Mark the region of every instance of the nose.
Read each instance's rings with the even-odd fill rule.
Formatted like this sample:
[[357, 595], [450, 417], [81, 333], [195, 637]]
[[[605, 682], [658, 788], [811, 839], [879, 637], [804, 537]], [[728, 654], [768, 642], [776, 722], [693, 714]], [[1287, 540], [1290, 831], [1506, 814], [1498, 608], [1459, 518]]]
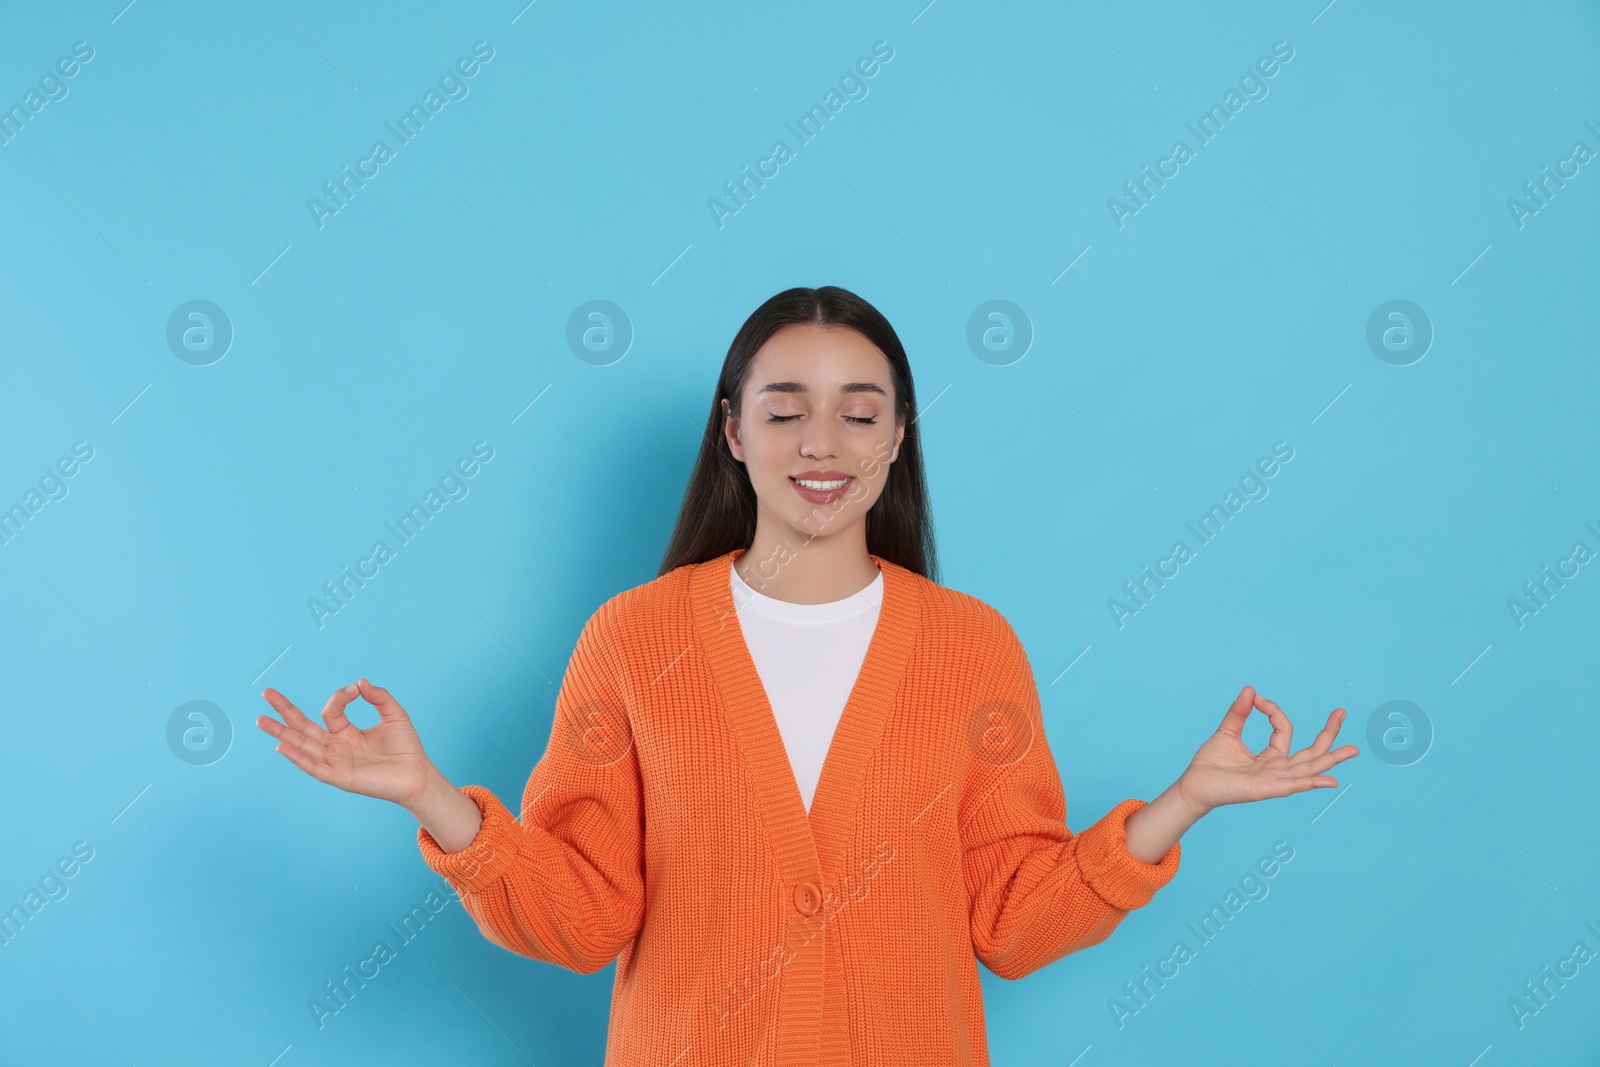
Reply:
[[807, 425], [800, 449], [801, 454], [816, 460], [820, 460], [837, 455], [837, 442], [838, 428], [827, 420], [807, 420]]

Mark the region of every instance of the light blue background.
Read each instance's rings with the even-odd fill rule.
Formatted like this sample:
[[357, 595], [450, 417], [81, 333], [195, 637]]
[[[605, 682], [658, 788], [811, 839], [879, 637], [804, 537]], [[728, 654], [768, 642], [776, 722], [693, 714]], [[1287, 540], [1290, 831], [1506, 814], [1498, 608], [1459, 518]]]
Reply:
[[[1337, 705], [1363, 755], [1336, 770], [1342, 787], [1216, 812], [1187, 834], [1178, 877], [1105, 942], [1013, 984], [983, 973], [995, 1064], [1581, 1064], [1600, 1058], [1600, 963], [1590, 963], [1519, 1030], [1507, 1002], [1600, 925], [1596, 644], [1600, 569], [1590, 563], [1520, 629], [1506, 603], [1581, 540], [1600, 551], [1595, 356], [1600, 163], [1590, 163], [1519, 229], [1506, 202], [1600, 125], [1600, 17], [1593, 4], [1464, 2], [1205, 5], [828, 3], [783, 9], [685, 0], [604, 9], [567, 3], [320, 7], [295, 0], [216, 5], [10, 5], [0, 20], [0, 104], [10, 107], [79, 39], [95, 56], [0, 152], [7, 221], [0, 291], [0, 503], [9, 508], [79, 439], [95, 455], [0, 553], [5, 741], [0, 906], [15, 903], [79, 840], [95, 855], [0, 954], [0, 1057], [6, 1064], [600, 1063], [613, 969], [582, 977], [495, 948], [454, 902], [321, 1031], [306, 1004], [441, 882], [421, 861], [405, 811], [313, 782], [252, 725], [272, 684], [314, 715], [331, 690], [364, 674], [395, 692], [451, 780], [486, 784], [513, 805], [548, 736], [555, 689], [582, 623], [605, 598], [655, 576], [732, 333], [761, 300], [790, 285], [843, 284], [878, 305], [902, 335], [916, 375], [945, 584], [988, 600], [1013, 621], [1032, 659], [1075, 828], [1170, 784], [1246, 682], [1283, 704], [1304, 746]], [[305, 605], [481, 439], [495, 459], [323, 629]], [[721, 230], [705, 205], [881, 39], [894, 59]], [[1106, 605], [1280, 440], [1295, 454], [1217, 538], [1120, 630]], [[1281, 840], [1296, 852], [1255, 901], [1120, 1030], [1107, 1005]], [[306, 205], [480, 39], [495, 58], [320, 230]], [[1107, 206], [1280, 40], [1295, 57], [1120, 230]], [[223, 306], [237, 334], [225, 359], [196, 368], [166, 347], [168, 315], [193, 298]], [[1391, 298], [1419, 303], [1437, 333], [1423, 360], [1392, 367], [1366, 346], [1367, 316]], [[591, 298], [622, 306], [637, 335], [624, 359], [597, 367], [567, 349], [567, 316]], [[1024, 359], [998, 367], [967, 348], [967, 316], [991, 298], [1020, 304], [1036, 334]], [[235, 735], [221, 761], [194, 768], [167, 748], [168, 717], [193, 698], [224, 707]], [[1393, 698], [1418, 703], [1436, 734], [1421, 762], [1392, 767], [1364, 736], [1373, 709]]]

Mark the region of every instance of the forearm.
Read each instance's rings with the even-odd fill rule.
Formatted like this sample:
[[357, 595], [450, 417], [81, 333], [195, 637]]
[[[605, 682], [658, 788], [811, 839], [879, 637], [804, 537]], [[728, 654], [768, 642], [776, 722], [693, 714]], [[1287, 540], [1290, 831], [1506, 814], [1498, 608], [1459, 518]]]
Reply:
[[1159, 862], [1190, 827], [1208, 812], [1204, 809], [1196, 807], [1183, 796], [1176, 782], [1156, 798], [1128, 817], [1125, 823], [1127, 833], [1126, 846], [1129, 853], [1139, 861], [1153, 864]]
[[407, 808], [418, 821], [434, 838], [445, 853], [457, 853], [467, 848], [477, 835], [482, 823], [482, 813], [473, 800], [451, 784], [436, 768], [429, 766], [428, 784], [417, 802]]

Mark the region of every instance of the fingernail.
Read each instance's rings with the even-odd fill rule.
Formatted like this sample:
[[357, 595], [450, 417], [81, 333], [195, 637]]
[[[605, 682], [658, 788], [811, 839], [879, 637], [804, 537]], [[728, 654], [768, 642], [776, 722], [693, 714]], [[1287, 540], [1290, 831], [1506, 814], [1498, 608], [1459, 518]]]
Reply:
[[353, 696], [359, 692], [359, 685], [354, 683], [353, 683], [345, 687], [345, 691]]

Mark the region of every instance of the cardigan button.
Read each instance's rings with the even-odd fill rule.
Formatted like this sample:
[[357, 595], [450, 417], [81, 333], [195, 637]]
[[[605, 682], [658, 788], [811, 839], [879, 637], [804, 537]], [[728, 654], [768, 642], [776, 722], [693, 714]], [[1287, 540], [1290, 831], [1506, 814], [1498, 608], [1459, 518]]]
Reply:
[[811, 882], [801, 882], [794, 889], [794, 902], [797, 909], [800, 913], [809, 916], [818, 911], [821, 903], [821, 891], [819, 886]]

